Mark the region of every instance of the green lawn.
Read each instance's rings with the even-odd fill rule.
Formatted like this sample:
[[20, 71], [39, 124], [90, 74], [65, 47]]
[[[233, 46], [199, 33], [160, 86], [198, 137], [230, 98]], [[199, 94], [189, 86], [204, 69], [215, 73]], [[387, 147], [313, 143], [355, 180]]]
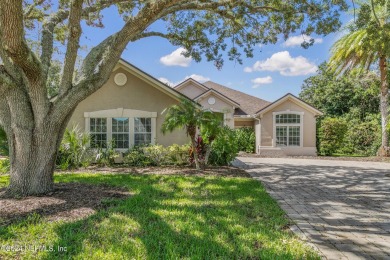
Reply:
[[[124, 187], [134, 195], [124, 200], [111, 200], [106, 202], [109, 206], [86, 219], [73, 222], [48, 222], [42, 217], [33, 215], [20, 222], [7, 226], [0, 226], [0, 245], [30, 244], [37, 245], [49, 245], [67, 247], [67, 252], [33, 252], [29, 251], [14, 253], [0, 251], [0, 259], [12, 258], [37, 259], [286, 259], [319, 258], [316, 253], [293, 235], [286, 230], [289, 221], [273, 199], [269, 197], [260, 183], [249, 178], [225, 177], [205, 177], [170, 175], [141, 175], [121, 174], [117, 175], [89, 174], [63, 174], [55, 176], [56, 182], [79, 182], [97, 184], [107, 184]], [[0, 176], [0, 187], [6, 186], [9, 177]]]

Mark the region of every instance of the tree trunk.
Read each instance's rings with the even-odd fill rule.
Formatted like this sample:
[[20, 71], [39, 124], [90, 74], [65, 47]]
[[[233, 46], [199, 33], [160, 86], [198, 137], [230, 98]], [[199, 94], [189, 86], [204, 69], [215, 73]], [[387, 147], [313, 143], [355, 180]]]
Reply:
[[388, 123], [388, 93], [389, 89], [388, 87], [387, 70], [387, 66], [386, 57], [381, 55], [379, 63], [381, 83], [380, 107], [381, 119], [382, 141], [381, 146], [378, 151], [378, 156], [390, 156], [388, 133], [387, 129]]
[[192, 147], [194, 158], [196, 169], [199, 170], [201, 169], [200, 166], [198, 154], [197, 148], [195, 140], [195, 134], [194, 136], [190, 136], [192, 145]]
[[28, 129], [14, 128], [11, 136], [9, 136], [11, 169], [10, 170], [10, 184], [5, 195], [13, 197], [23, 197], [33, 195], [38, 195], [50, 193], [53, 189], [53, 176], [58, 148], [61, 142], [64, 130], [64, 127], [47, 127], [43, 126], [34, 130]]

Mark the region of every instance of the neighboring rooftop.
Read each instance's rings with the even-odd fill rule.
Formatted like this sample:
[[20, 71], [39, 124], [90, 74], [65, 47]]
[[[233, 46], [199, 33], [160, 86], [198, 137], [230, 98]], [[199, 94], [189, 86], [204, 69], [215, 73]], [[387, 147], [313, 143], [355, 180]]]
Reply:
[[213, 89], [220, 93], [239, 104], [240, 104], [240, 108], [236, 109], [235, 115], [254, 115], [258, 111], [272, 103], [267, 101], [245, 93], [238, 91], [216, 83], [211, 81], [208, 81], [202, 84], [208, 88]]

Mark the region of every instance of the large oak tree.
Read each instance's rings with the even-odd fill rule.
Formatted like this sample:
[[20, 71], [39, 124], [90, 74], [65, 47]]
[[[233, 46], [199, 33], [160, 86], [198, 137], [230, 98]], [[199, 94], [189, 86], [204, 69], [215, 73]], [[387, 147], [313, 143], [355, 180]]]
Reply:
[[[153, 36], [165, 38], [174, 45], [183, 46], [187, 51], [186, 55], [198, 61], [203, 57], [221, 67], [223, 63], [222, 51], [226, 52], [231, 60], [240, 61], [240, 52], [252, 57], [253, 47], [259, 44], [276, 43], [280, 36], [287, 38], [293, 32], [324, 35], [336, 30], [340, 27], [339, 12], [346, 8], [344, 0], [210, 0], [57, 0], [0, 0], [0, 57], [2, 63], [0, 69], [0, 125], [5, 131], [9, 140], [11, 168], [8, 194], [18, 196], [47, 193], [53, 189], [53, 174], [58, 147], [73, 111], [80, 102], [96, 91], [106, 82], [126, 47], [131, 48], [131, 42]], [[79, 52], [83, 26], [101, 26], [105, 19], [101, 15], [101, 11], [114, 5], [118, 8], [118, 17], [109, 19], [124, 19], [123, 27], [92, 48], [84, 58], [80, 67], [76, 70], [76, 62]], [[58, 94], [54, 99], [48, 96], [50, 70], [54, 63], [54, 50], [59, 44], [65, 54], [62, 63], [61, 76], [57, 86]], [[27, 32], [38, 25], [42, 29], [39, 36], [40, 46], [36, 52], [28, 43], [29, 38]], [[159, 31], [150, 30], [157, 21], [166, 25]]]

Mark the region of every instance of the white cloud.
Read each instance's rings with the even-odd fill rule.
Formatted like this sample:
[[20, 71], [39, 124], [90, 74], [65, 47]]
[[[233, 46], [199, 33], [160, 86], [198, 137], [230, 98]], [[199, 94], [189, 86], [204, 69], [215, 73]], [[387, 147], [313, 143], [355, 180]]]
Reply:
[[157, 79], [159, 80], [165, 84], [169, 85], [171, 87], [175, 86], [175, 84], [167, 79], [168, 78], [161, 77]]
[[316, 73], [318, 67], [314, 63], [309, 61], [309, 60], [302, 56], [292, 57], [288, 51], [283, 51], [275, 53], [269, 58], [265, 60], [261, 61], [257, 61], [252, 67], [247, 67], [243, 70], [246, 72], [261, 71], [269, 71], [273, 72], [278, 71], [281, 75], [286, 76], [295, 76], [306, 75]]
[[[297, 36], [293, 36], [288, 38], [283, 44], [283, 46], [288, 47], [300, 46], [305, 40], [308, 42], [309, 42], [312, 37], [311, 37], [307, 35], [299, 35]], [[321, 38], [313, 38], [314, 40], [314, 44], [319, 44], [323, 42], [323, 39]]]
[[171, 87], [173, 87], [177, 85], [190, 78], [191, 78], [201, 83], [205, 82], [210, 80], [210, 78], [200, 75], [196, 74], [192, 74], [192, 75], [187, 76], [183, 79], [177, 82], [173, 82], [166, 78], [162, 77], [161, 77], [157, 79], [164, 83], [170, 86]]
[[187, 50], [181, 47], [171, 53], [167, 55], [160, 58], [160, 62], [165, 65], [168, 66], [175, 66], [188, 67], [190, 64], [192, 60], [192, 58], [190, 57], [185, 57], [181, 54]]
[[269, 84], [273, 82], [273, 80], [271, 76], [266, 76], [268, 77], [262, 77], [256, 78], [250, 81], [253, 83], [254, 83], [253, 88], [257, 88], [264, 84]]
[[200, 75], [196, 74], [191, 74], [193, 75], [188, 76], [187, 75], [183, 81], [187, 79], [191, 78], [201, 83], [205, 82], [210, 80], [210, 78]]

